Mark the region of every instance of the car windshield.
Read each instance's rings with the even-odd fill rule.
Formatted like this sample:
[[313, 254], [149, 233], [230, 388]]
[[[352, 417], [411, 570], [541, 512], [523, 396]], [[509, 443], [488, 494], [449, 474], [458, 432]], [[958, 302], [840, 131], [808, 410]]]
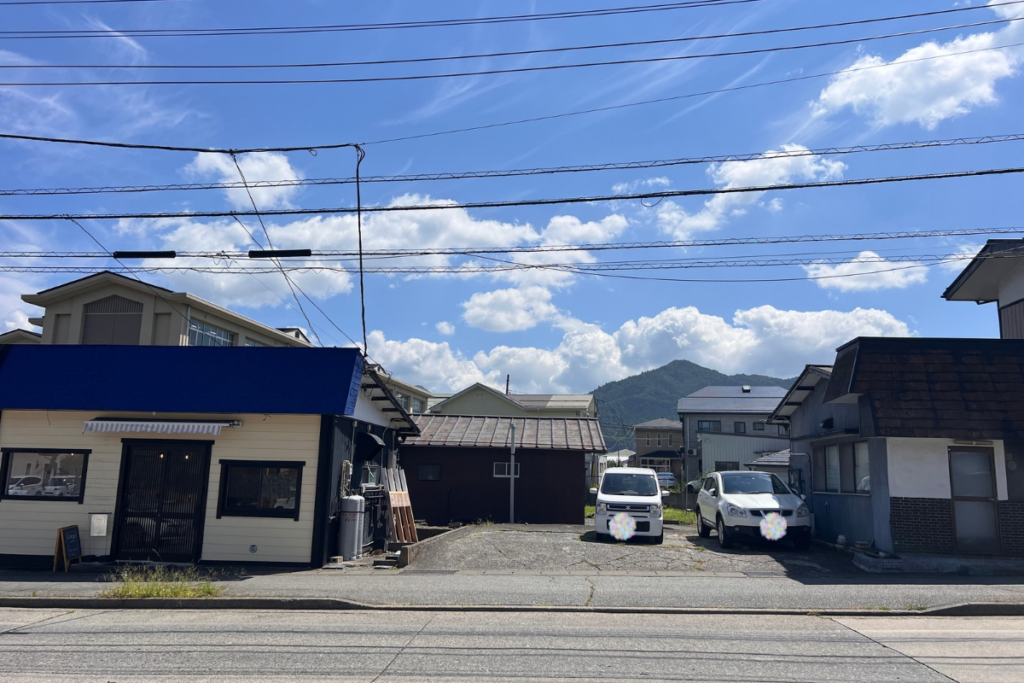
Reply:
[[757, 494], [761, 493], [790, 494], [789, 490], [776, 475], [767, 473], [727, 473], [722, 475], [724, 494]]
[[657, 480], [654, 476], [648, 474], [620, 473], [606, 473], [602, 482], [601, 492], [610, 495], [627, 495], [650, 496], [657, 495], [659, 491]]

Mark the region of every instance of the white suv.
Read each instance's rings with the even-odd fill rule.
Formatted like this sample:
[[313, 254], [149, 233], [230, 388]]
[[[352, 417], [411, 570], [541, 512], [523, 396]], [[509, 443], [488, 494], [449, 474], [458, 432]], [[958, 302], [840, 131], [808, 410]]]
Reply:
[[595, 522], [597, 540], [606, 540], [610, 537], [609, 521], [620, 513], [626, 513], [636, 521], [635, 536], [652, 538], [655, 543], [660, 544], [663, 540], [663, 519], [662, 498], [669, 493], [661, 490], [655, 470], [646, 468], [608, 468], [602, 476], [600, 489], [591, 488], [590, 492], [597, 495]]
[[763, 472], [726, 471], [712, 473], [706, 477], [697, 498], [696, 514], [698, 535], [705, 538], [709, 536], [712, 529], [716, 529], [720, 546], [724, 549], [731, 547], [736, 537], [758, 538], [762, 536], [760, 529], [761, 521], [772, 511], [782, 516], [787, 525], [785, 537], [790, 539], [798, 550], [805, 550], [809, 547], [811, 535], [811, 518], [807, 507], [801, 498], [795, 494], [774, 474]]

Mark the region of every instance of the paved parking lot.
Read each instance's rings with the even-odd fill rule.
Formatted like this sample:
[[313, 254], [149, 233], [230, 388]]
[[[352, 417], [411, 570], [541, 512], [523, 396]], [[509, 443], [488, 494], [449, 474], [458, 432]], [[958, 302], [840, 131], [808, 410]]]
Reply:
[[748, 545], [738, 544], [729, 550], [719, 549], [716, 537], [700, 539], [693, 525], [666, 525], [664, 543], [656, 545], [641, 542], [615, 543], [596, 541], [592, 524], [585, 525], [491, 525], [466, 527], [440, 537], [420, 550], [409, 570], [457, 570], [580, 572], [699, 572], [709, 574], [745, 574], [754, 576], [837, 574], [860, 574], [848, 554], [814, 547], [805, 552], [794, 551], [788, 542], [781, 543], [758, 542]]

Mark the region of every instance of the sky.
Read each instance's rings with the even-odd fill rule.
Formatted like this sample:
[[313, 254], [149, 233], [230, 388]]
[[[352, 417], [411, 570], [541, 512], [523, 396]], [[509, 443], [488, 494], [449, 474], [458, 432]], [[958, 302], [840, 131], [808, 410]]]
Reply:
[[[374, 207], [627, 195], [651, 191], [752, 187], [1018, 166], [1023, 142], [849, 154], [801, 154], [801, 150], [1018, 133], [1024, 94], [1019, 76], [1024, 47], [1024, 3], [944, 1], [825, 3], [808, 0], [765, 0], [623, 15], [441, 27], [296, 34], [174, 37], [124, 35], [128, 29], [155, 29], [370, 24], [579, 10], [575, 2], [333, 2], [326, 0], [164, 0], [153, 2], [0, 6], [1, 31], [103, 31], [105, 38], [0, 38], [0, 133], [220, 149], [364, 143], [363, 176], [513, 169], [744, 154], [751, 160], [517, 177], [363, 183], [362, 205]], [[944, 301], [940, 295], [989, 235], [910, 239], [492, 254], [487, 258], [445, 255], [370, 260], [373, 266], [453, 266], [445, 273], [365, 273], [368, 355], [393, 375], [436, 392], [452, 392], [478, 381], [523, 392], [582, 392], [681, 358], [724, 372], [795, 376], [806, 363], [832, 363], [835, 348], [857, 336], [999, 336], [994, 307]], [[1020, 177], [1009, 175], [874, 185], [530, 206], [368, 213], [363, 218], [363, 248], [510, 247], [1020, 227]], [[358, 274], [338, 270], [292, 272], [294, 283], [317, 303], [300, 311], [281, 273], [144, 272], [146, 282], [187, 291], [272, 326], [309, 328], [323, 345], [349, 345], [362, 338]], [[238, 181], [232, 158], [219, 154], [116, 149], [0, 139], [0, 189], [114, 186]], [[256, 219], [180, 217], [112, 220], [0, 220], [4, 251], [83, 251], [110, 250], [245, 251], [267, 241]], [[180, 213], [252, 209], [244, 188], [111, 194], [0, 196], [0, 214]], [[248, 181], [352, 176], [356, 152], [347, 149], [241, 155], [238, 162]], [[276, 249], [354, 249], [358, 241], [355, 217], [345, 213], [265, 217], [267, 231]], [[468, 72], [668, 57], [662, 61], [435, 79], [315, 84], [26, 86], [30, 82], [366, 78]], [[797, 265], [612, 271], [596, 275], [549, 268], [463, 272], [504, 263], [578, 265], [732, 258], [802, 258]], [[19, 297], [81, 276], [76, 274], [0, 272], [0, 330], [31, 327], [28, 318], [40, 313]], [[254, 188], [251, 198], [261, 210], [354, 206], [355, 187], [336, 184]], [[471, 55], [696, 37], [682, 42], [421, 63], [274, 70], [264, 65], [388, 60]], [[726, 35], [953, 9], [966, 12], [761, 36]], [[118, 266], [110, 259], [4, 258], [0, 265]], [[386, 140], [608, 107], [603, 111], [391, 142]], [[143, 70], [124, 66], [262, 64], [238, 70]], [[838, 40], [840, 45], [719, 57], [696, 56]], [[173, 264], [244, 267], [248, 260], [177, 259]], [[874, 40], [868, 37], [995, 21], [1009, 21]], [[631, 6], [629, 0], [603, 0], [586, 8]], [[298, 258], [286, 265], [354, 265]]]

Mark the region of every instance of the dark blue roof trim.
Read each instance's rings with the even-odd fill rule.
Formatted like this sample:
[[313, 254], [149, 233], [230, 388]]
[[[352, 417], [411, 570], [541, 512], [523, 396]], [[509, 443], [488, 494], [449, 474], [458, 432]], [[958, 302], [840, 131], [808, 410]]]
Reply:
[[280, 348], [57, 345], [10, 345], [0, 347], [0, 410], [59, 410], [215, 413], [321, 414], [353, 415], [363, 373], [363, 358], [355, 348]]

